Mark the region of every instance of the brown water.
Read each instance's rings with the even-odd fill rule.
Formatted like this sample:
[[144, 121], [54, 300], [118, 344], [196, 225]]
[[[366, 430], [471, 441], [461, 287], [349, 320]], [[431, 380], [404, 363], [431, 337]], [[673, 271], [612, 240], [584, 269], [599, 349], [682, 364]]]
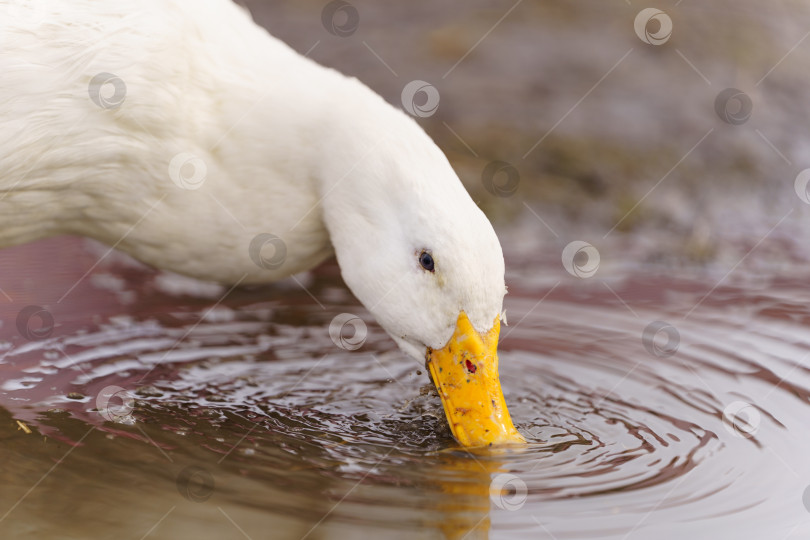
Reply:
[[[590, 279], [573, 278], [555, 259], [508, 256], [507, 326], [502, 330], [500, 352], [502, 382], [514, 421], [531, 442], [520, 450], [469, 453], [455, 446], [423, 368], [406, 359], [344, 287], [333, 265], [322, 267], [305, 282], [230, 291], [158, 274], [111, 255], [80, 280], [101, 251], [93, 243], [56, 239], [4, 252], [0, 260], [6, 278], [0, 337], [0, 432], [3, 463], [0, 496], [0, 537], [7, 538], [552, 538], [806, 538], [810, 531], [808, 403], [810, 394], [808, 293], [801, 279], [728, 278], [713, 290], [726, 271], [705, 271], [678, 278], [670, 272], [602, 268]], [[329, 330], [332, 319], [348, 312], [366, 321], [366, 336], [347, 331], [333, 342]], [[53, 328], [38, 315], [18, 329], [16, 316], [24, 304], [42, 305], [53, 316]], [[55, 260], [67, 261], [48, 282], [29, 278]]]

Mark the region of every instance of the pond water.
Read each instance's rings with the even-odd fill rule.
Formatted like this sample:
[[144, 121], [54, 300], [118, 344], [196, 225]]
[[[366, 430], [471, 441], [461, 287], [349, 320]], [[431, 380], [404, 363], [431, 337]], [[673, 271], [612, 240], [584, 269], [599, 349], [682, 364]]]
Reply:
[[[588, 279], [573, 278], [555, 258], [529, 260], [508, 254], [507, 325], [500, 335], [501, 380], [514, 421], [530, 442], [524, 448], [470, 452], [456, 447], [423, 367], [405, 358], [345, 288], [333, 263], [292, 281], [266, 287], [229, 290], [156, 273], [113, 254], [84, 274], [105, 250], [89, 242], [60, 238], [3, 252], [0, 264], [6, 275], [0, 332], [0, 432], [3, 463], [0, 496], [0, 535], [4, 538], [358, 538], [680, 538], [805, 539], [810, 532], [809, 446], [810, 348], [808, 294], [800, 278], [723, 278], [725, 272], [670, 273], [605, 267]], [[24, 304], [44, 306], [54, 322], [41, 312], [20, 326], [16, 315]], [[346, 312], [357, 317], [342, 334], [329, 331], [335, 317]], [[49, 281], [36, 279], [56, 260], [64, 261]]]

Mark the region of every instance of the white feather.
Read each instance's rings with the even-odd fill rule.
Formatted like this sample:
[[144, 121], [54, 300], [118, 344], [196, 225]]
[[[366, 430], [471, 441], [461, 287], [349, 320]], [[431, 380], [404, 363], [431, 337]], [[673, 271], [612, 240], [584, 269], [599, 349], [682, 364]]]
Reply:
[[[251, 283], [273, 281], [314, 266], [335, 252], [346, 284], [408, 354], [421, 359], [427, 346], [440, 348], [449, 338], [460, 310], [465, 310], [477, 330], [486, 332], [501, 313], [504, 290], [502, 251], [491, 225], [470, 198], [441, 151], [412, 119], [393, 107], [362, 84], [304, 58], [253, 23], [248, 14], [228, 0], [45, 0], [27, 3], [0, 2], [0, 123], [0, 246], [21, 243], [56, 234], [81, 234], [117, 247], [154, 266], [208, 280]], [[271, 269], [256, 266], [248, 251], [252, 240], [261, 232], [280, 236], [288, 250], [282, 266]], [[89, 96], [90, 81], [106, 72], [126, 84], [125, 98], [105, 109]], [[183, 176], [206, 172], [196, 189], [182, 189], [172, 177], [184, 161]], [[424, 272], [417, 259], [421, 249], [430, 249], [436, 260], [436, 273]]]

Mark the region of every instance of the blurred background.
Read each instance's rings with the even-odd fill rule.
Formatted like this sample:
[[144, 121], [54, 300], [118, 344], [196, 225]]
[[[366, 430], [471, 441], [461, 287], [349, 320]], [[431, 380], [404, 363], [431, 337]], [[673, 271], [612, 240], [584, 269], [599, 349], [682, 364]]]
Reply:
[[[403, 87], [417, 79], [434, 86], [440, 97], [439, 106], [418, 120], [448, 156], [475, 199], [500, 226], [520, 224], [520, 239], [504, 238], [508, 249], [549, 250], [580, 236], [599, 248], [627, 234], [636, 259], [679, 266], [710, 261], [733, 264], [776, 225], [761, 261], [807, 259], [800, 233], [808, 222], [794, 185], [798, 173], [810, 165], [807, 94], [810, 7], [804, 2], [756, 2], [724, 0], [712, 2], [679, 1], [644, 4], [629, 0], [556, 2], [455, 0], [442, 3], [418, 1], [396, 4], [358, 1], [332, 15], [333, 32], [324, 32], [321, 1], [246, 2], [256, 21], [301, 53], [363, 81], [395, 105], [401, 105]], [[503, 161], [494, 183], [507, 188], [494, 195], [485, 188], [488, 164]], [[426, 94], [416, 95], [417, 104], [426, 102]]]

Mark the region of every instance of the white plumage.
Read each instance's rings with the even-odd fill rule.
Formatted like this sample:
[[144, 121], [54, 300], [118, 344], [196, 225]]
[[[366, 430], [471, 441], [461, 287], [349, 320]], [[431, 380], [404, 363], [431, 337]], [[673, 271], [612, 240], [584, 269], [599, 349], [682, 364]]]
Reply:
[[[425, 347], [441, 348], [451, 336], [460, 310], [466, 312], [477, 331], [486, 332], [502, 309], [505, 290], [502, 252], [493, 228], [468, 195], [443, 154], [416, 123], [359, 82], [306, 59], [253, 23], [249, 14], [228, 0], [44, 0], [24, 3], [0, 2], [0, 172], [0, 245], [9, 245], [57, 234], [81, 234], [112, 245], [149, 264], [199, 278], [232, 283], [270, 282], [310, 268], [335, 252], [345, 282], [403, 349], [415, 358], [424, 358]], [[260, 234], [278, 236], [287, 250], [282, 264], [256, 265], [250, 243]], [[426, 249], [435, 258], [435, 273], [424, 271], [417, 258]]]

